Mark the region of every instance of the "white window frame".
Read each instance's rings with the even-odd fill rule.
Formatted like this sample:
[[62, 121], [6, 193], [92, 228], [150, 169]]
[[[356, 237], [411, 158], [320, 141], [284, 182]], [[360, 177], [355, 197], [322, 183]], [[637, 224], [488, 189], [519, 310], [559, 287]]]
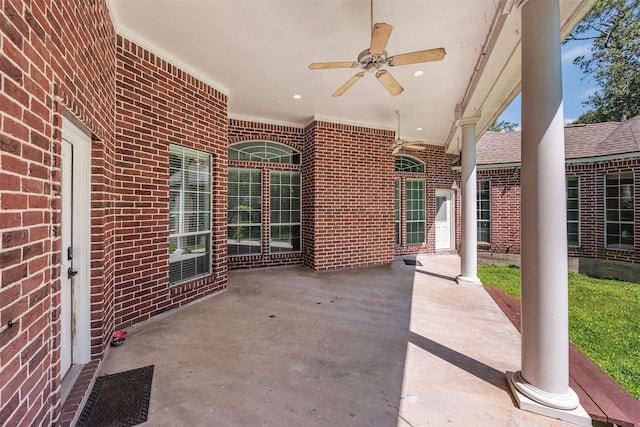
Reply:
[[[297, 170], [269, 170], [269, 192], [268, 196], [270, 201], [269, 206], [269, 220], [268, 224], [269, 230], [269, 254], [301, 253], [302, 247], [302, 179], [301, 172]], [[298, 179], [298, 184], [289, 183], [289, 188], [292, 190], [294, 185], [298, 187], [298, 196], [290, 195], [289, 202], [298, 199], [298, 210], [294, 209], [290, 206], [288, 210], [290, 216], [297, 210], [299, 217], [299, 221], [279, 222], [273, 222], [272, 219], [275, 212], [273, 205], [273, 185], [279, 185], [282, 190], [283, 183], [273, 184], [273, 173], [283, 173], [290, 174], [292, 178], [297, 173]], [[293, 249], [286, 251], [273, 251], [274, 243], [272, 233], [273, 227], [280, 227], [282, 226], [289, 226], [293, 227], [297, 226], [299, 231], [298, 237], [299, 241], [299, 249]], [[288, 199], [280, 195], [278, 198], [282, 201]], [[277, 209], [280, 214], [287, 211], [283, 209]]]
[[[609, 235], [608, 230], [610, 224], [614, 224], [623, 225], [621, 224], [631, 225], [632, 233], [635, 226], [635, 175], [633, 171], [624, 171], [626, 172], [621, 172], [605, 174], [603, 184], [604, 192], [603, 196], [604, 204], [604, 244], [606, 249], [613, 250], [630, 252], [635, 250], [636, 236], [632, 234], [633, 242], [632, 247], [622, 247], [622, 242], [617, 246], [609, 244]], [[617, 176], [618, 182], [618, 203], [617, 212], [619, 217], [622, 210], [620, 204], [620, 179], [623, 175], [631, 177], [631, 195], [633, 210], [632, 221], [624, 221], [619, 218], [616, 222], [608, 219], [610, 210], [607, 206], [607, 201], [614, 198], [608, 196], [607, 192], [608, 184], [608, 178], [611, 177]]]
[[[477, 200], [477, 239], [478, 243], [491, 243], [492, 232], [491, 221], [491, 181], [488, 179], [478, 179], [477, 182], [477, 188], [476, 192]], [[486, 200], [489, 204], [489, 209], [487, 210], [489, 215], [489, 219], [481, 219], [480, 214], [483, 210], [478, 207], [485, 199], [480, 197], [481, 189], [481, 183], [485, 183], [485, 181], [488, 185], [488, 191], [487, 189], [488, 197]], [[488, 239], [483, 241], [480, 237], [480, 227], [479, 227], [481, 223], [488, 223]]]
[[[580, 184], [580, 180], [579, 176], [566, 176], [566, 189], [567, 211], [567, 239], [568, 247], [573, 248], [581, 248], [581, 203]], [[573, 244], [569, 243], [569, 224], [577, 224], [577, 235], [578, 239], [577, 244]], [[569, 198], [569, 180], [574, 180], [575, 178], [576, 184], [575, 188], [578, 194], [577, 198]], [[572, 210], [577, 211], [577, 220], [573, 220], [569, 219], [569, 212]], [[568, 205], [570, 200], [574, 200], [577, 201], [577, 209], [570, 209]]]
[[[185, 231], [182, 229], [185, 225], [184, 216], [186, 212], [184, 204], [185, 200], [184, 192], [187, 191], [182, 188], [180, 193], [176, 202], [179, 206], [177, 211], [171, 211], [171, 203], [169, 210], [169, 215], [178, 215], [177, 224], [178, 230], [169, 230], [169, 242], [173, 239], [178, 239], [177, 249], [171, 253], [171, 243], [170, 243], [169, 266], [169, 271], [171, 272], [171, 264], [182, 263], [198, 257], [197, 253], [190, 253], [188, 249], [180, 248], [181, 239], [188, 239], [193, 237], [204, 236], [207, 250], [205, 257], [206, 271], [172, 282], [170, 273], [170, 286], [174, 286], [193, 281], [212, 274], [212, 259], [211, 240], [212, 210], [211, 206], [212, 200], [212, 180], [211, 176], [212, 166], [211, 155], [208, 153], [176, 145], [170, 145], [170, 153], [184, 156], [190, 154], [199, 161], [201, 159], [206, 159], [207, 177], [206, 185], [209, 189], [209, 211], [197, 209], [190, 211], [192, 215], [198, 216], [203, 213], [208, 213], [208, 217], [206, 221], [209, 227], [205, 230], [193, 231]], [[204, 176], [199, 170], [200, 163], [196, 163], [196, 171], [182, 169], [174, 174], [173, 178], [170, 171], [170, 181], [175, 177], [177, 173], [180, 173], [180, 180], [183, 179], [182, 171], [188, 171], [188, 180], [194, 173], [198, 181], [200, 176]], [[168, 168], [171, 172], [171, 163]], [[199, 195], [202, 192], [195, 192]]]
[[401, 178], [395, 178], [394, 197], [394, 211], [395, 219], [394, 217], [395, 233], [395, 246], [402, 246], [402, 199], [401, 195], [402, 189]]
[[[406, 225], [405, 237], [407, 246], [413, 246], [424, 245], [426, 242], [426, 179], [422, 178], [407, 178], [405, 181], [405, 213], [406, 217], [405, 221]], [[409, 224], [418, 224], [422, 222], [423, 228], [421, 241], [417, 242], [410, 242], [409, 235], [415, 233], [409, 231]], [[409, 182], [422, 182], [422, 197], [420, 200], [411, 198], [409, 196], [410, 187]], [[420, 210], [410, 209], [406, 206], [413, 201], [422, 201], [423, 205], [421, 209], [422, 213], [422, 219], [409, 219], [409, 212], [420, 212]]]
[[[264, 178], [262, 169], [238, 167], [229, 167], [227, 171], [247, 171], [251, 173], [258, 172], [260, 179], [259, 186], [260, 190], [260, 194], [259, 198], [260, 202], [260, 222], [238, 223], [231, 222], [233, 219], [231, 213], [233, 210], [230, 201], [228, 204], [228, 212], [227, 229], [232, 228], [248, 227], [249, 229], [258, 228], [260, 237], [258, 241], [258, 252], [236, 253], [228, 256], [238, 257], [249, 256], [256, 256], [262, 254], [264, 222], [263, 215], [264, 217]], [[244, 195], [238, 194], [238, 197], [252, 198], [255, 197], [250, 189], [250, 195]], [[227, 253], [232, 240], [227, 232]], [[233, 244], [239, 247], [242, 246], [239, 239], [237, 239]], [[252, 213], [254, 210], [249, 204], [249, 216], [253, 216]], [[247, 184], [250, 186], [258, 184], [252, 181]], [[229, 190], [228, 193], [228, 197], [231, 201], [231, 195]], [[228, 181], [228, 186], [232, 183], [229, 179]], [[249, 247], [253, 245], [245, 245]], [[252, 241], [250, 238], [248, 241]]]

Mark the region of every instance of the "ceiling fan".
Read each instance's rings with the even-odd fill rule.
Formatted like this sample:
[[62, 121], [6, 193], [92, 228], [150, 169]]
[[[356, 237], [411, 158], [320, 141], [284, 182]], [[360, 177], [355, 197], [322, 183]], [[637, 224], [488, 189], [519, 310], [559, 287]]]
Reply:
[[397, 116], [398, 127], [395, 140], [390, 143], [393, 149], [393, 154], [397, 154], [401, 149], [409, 149], [422, 151], [427, 148], [422, 144], [422, 141], [408, 141], [400, 139], [400, 116], [399, 111], [395, 111]]
[[359, 68], [363, 70], [359, 72], [352, 77], [331, 95], [335, 97], [340, 96], [344, 93], [366, 74], [365, 72], [375, 73], [376, 78], [392, 96], [400, 95], [404, 89], [387, 70], [380, 68], [384, 65], [395, 66], [436, 61], [442, 60], [446, 54], [445, 48], [438, 48], [419, 51], [392, 56], [388, 56], [385, 49], [393, 28], [390, 24], [383, 23], [372, 24], [370, 47], [359, 54], [357, 61], [349, 62], [331, 62], [313, 63], [308, 66], [309, 70], [315, 70], [339, 68]]

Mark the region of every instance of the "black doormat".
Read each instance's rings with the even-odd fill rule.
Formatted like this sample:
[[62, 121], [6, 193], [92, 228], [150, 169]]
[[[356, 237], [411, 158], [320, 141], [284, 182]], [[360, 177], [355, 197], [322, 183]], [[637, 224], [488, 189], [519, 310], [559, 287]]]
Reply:
[[147, 421], [154, 365], [109, 375], [102, 376], [97, 378], [91, 393], [78, 421], [77, 426], [98, 427], [133, 426]]
[[409, 259], [405, 258], [403, 259], [405, 264], [408, 265], [418, 266], [422, 266], [421, 262], [415, 259]]

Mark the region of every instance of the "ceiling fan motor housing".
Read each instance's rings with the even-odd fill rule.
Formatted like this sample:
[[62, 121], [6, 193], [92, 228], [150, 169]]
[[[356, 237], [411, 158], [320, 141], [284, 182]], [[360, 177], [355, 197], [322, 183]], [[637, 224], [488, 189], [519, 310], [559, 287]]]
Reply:
[[387, 60], [387, 52], [385, 51], [381, 54], [374, 54], [370, 53], [369, 49], [366, 49], [360, 53], [358, 57], [359, 67], [368, 72], [374, 72], [378, 70], [382, 65], [386, 64]]

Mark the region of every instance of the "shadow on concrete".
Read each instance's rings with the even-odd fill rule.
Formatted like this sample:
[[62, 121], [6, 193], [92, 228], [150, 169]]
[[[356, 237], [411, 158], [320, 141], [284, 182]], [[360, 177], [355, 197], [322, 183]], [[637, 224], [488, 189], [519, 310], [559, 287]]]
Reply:
[[415, 272], [434, 277], [446, 280], [455, 282], [456, 281], [456, 277], [439, 274], [434, 272], [417, 269], [415, 269]]
[[505, 373], [481, 362], [425, 337], [410, 331], [410, 342], [424, 350], [453, 365], [494, 386], [503, 390], [508, 393], [509, 388], [506, 380]]

